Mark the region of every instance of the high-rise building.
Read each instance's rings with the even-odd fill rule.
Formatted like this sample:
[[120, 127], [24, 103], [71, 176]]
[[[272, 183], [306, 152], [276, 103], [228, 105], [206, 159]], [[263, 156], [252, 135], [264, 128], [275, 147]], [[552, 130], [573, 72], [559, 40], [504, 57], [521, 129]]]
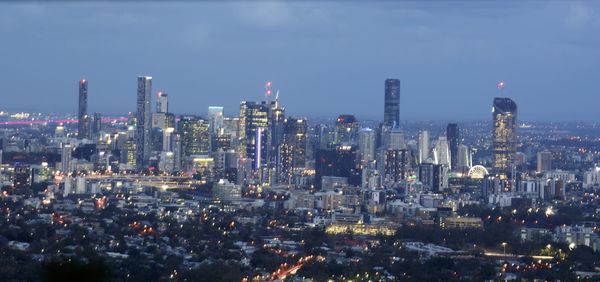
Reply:
[[97, 141], [100, 136], [100, 132], [103, 130], [102, 125], [102, 117], [101, 113], [94, 113], [93, 118], [92, 134], [91, 134], [95, 141], [96, 140]]
[[315, 185], [320, 188], [322, 179], [326, 176], [345, 177], [350, 185], [360, 185], [362, 172], [358, 166], [357, 157], [357, 147], [349, 145], [339, 145], [332, 149], [317, 149], [315, 156]]
[[537, 167], [536, 172], [539, 173], [547, 172], [552, 170], [552, 164], [553, 156], [551, 152], [547, 151], [542, 151], [537, 153]]
[[156, 112], [157, 113], [167, 113], [169, 112], [168, 105], [168, 94], [164, 92], [160, 91], [157, 93]]
[[63, 144], [61, 155], [61, 171], [64, 175], [68, 175], [71, 171], [72, 150], [73, 149], [72, 145], [68, 144]]
[[400, 79], [385, 79], [385, 94], [384, 117], [384, 125], [391, 128], [398, 127], [400, 122]]
[[208, 116], [210, 127], [211, 134], [216, 135], [217, 135], [220, 129], [223, 128], [224, 118], [224, 109], [223, 107], [215, 106], [209, 106], [208, 111]]
[[89, 127], [90, 118], [87, 111], [88, 102], [88, 81], [84, 79], [79, 81], [79, 94], [78, 117], [78, 139], [90, 139], [90, 125]]
[[283, 142], [279, 147], [280, 163], [279, 161], [280, 181], [286, 183], [290, 184], [295, 170], [300, 169], [305, 167], [306, 163], [307, 133], [308, 129], [306, 119], [289, 117], [285, 120]]
[[460, 137], [458, 125], [455, 123], [450, 123], [447, 125], [446, 136], [449, 146], [451, 166], [452, 169], [456, 169], [458, 168], [457, 164], [458, 160], [458, 148]]
[[375, 149], [376, 135], [374, 130], [370, 128], [364, 128], [359, 131], [358, 135], [359, 143], [358, 141], [361, 160], [365, 162], [373, 161], [375, 158]]
[[496, 97], [493, 102], [493, 144], [492, 167], [494, 173], [501, 179], [506, 179], [511, 173], [514, 166], [514, 161], [516, 152], [517, 138], [516, 130], [517, 124], [517, 105], [512, 99], [503, 97], [500, 98]]
[[269, 157], [270, 132], [269, 115], [270, 110], [269, 105], [264, 102], [259, 104], [254, 102], [242, 101], [240, 105], [239, 134], [240, 145], [238, 151], [241, 159], [252, 159], [252, 168], [256, 170], [267, 164]]
[[448, 141], [445, 136], [440, 136], [438, 139], [434, 148], [434, 159], [436, 164], [444, 165], [445, 166], [449, 168], [451, 168], [451, 159]]
[[421, 131], [419, 134], [419, 140], [418, 144], [419, 148], [419, 163], [424, 163], [428, 162], [430, 149], [429, 146], [429, 136], [428, 131]]
[[442, 165], [432, 164], [425, 163], [418, 166], [418, 180], [426, 187], [430, 190], [434, 192], [440, 192], [448, 187], [448, 168]]
[[468, 146], [463, 144], [459, 144], [461, 145], [458, 145], [457, 162], [457, 166], [454, 170], [465, 172], [469, 170], [472, 166], [472, 157], [471, 152]]
[[181, 151], [183, 156], [188, 157], [195, 155], [208, 155], [210, 151], [210, 143], [209, 122], [194, 116], [182, 116], [178, 124], [179, 128], [178, 130], [181, 136]]
[[355, 143], [359, 127], [358, 120], [352, 115], [341, 115], [337, 118], [336, 123], [335, 140], [335, 144], [350, 143]]
[[135, 135], [136, 145], [136, 159], [137, 167], [141, 168], [145, 166], [150, 156], [150, 141], [152, 116], [151, 113], [151, 93], [152, 77], [146, 76], [141, 76], [137, 78], [137, 101], [136, 124], [136, 131]]
[[408, 169], [410, 156], [409, 155], [409, 151], [406, 149], [389, 149], [384, 151], [384, 165], [383, 163], [384, 171], [384, 179], [388, 182], [396, 183], [406, 178], [407, 171]]

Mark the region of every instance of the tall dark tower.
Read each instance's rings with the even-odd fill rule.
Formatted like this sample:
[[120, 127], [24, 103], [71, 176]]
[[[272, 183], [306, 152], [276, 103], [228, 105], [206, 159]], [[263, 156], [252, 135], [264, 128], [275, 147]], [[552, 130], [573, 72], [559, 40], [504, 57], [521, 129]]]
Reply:
[[90, 118], [87, 111], [88, 89], [88, 84], [87, 80], [83, 79], [79, 81], [79, 93], [78, 116], [78, 139], [85, 139], [83, 138], [89, 139], [90, 131]]
[[137, 101], [136, 124], [136, 131], [135, 135], [136, 145], [136, 163], [138, 168], [141, 168], [145, 166], [148, 160], [150, 152], [151, 117], [151, 91], [152, 77], [146, 76], [140, 76], [137, 80]]
[[493, 148], [492, 165], [493, 171], [500, 179], [506, 179], [514, 166], [514, 161], [516, 153], [517, 137], [516, 131], [517, 123], [517, 105], [511, 98], [495, 98], [493, 104]]
[[385, 94], [384, 117], [384, 126], [392, 128], [399, 126], [400, 118], [400, 79], [385, 79]]
[[458, 159], [458, 147], [460, 138], [458, 125], [454, 123], [449, 123], [447, 126], [446, 134], [449, 145], [451, 165], [451, 169], [455, 169], [459, 167], [457, 165]]

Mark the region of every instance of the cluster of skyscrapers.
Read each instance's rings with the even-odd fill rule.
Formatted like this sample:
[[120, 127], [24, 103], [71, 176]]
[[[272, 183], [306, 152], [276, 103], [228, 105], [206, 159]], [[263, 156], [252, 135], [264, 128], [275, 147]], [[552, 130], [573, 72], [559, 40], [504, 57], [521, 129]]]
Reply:
[[[310, 127], [306, 118], [286, 116], [284, 107], [280, 104], [279, 93], [271, 100], [271, 82], [266, 84], [267, 91], [263, 102], [241, 101], [238, 116], [226, 118], [223, 107], [209, 106], [206, 118], [196, 115], [182, 115], [177, 117], [169, 111], [168, 94], [163, 91], [156, 92], [156, 108], [152, 111], [152, 77], [140, 75], [137, 79], [137, 110], [129, 119], [127, 131], [118, 133], [119, 169], [167, 173], [190, 172], [207, 179], [225, 179], [243, 185], [289, 185], [319, 188], [326, 184], [341, 182], [351, 185], [375, 188], [416, 183], [432, 191], [440, 191], [448, 187], [448, 174], [453, 173], [467, 173], [472, 166], [471, 148], [461, 142], [459, 126], [455, 123], [448, 124], [444, 135], [432, 140], [428, 131], [420, 131], [416, 143], [407, 139], [400, 123], [400, 97], [401, 83], [399, 79], [386, 79], [384, 85], [384, 97], [383, 122], [374, 128], [361, 127], [357, 118], [350, 114], [340, 114], [333, 124], [317, 124]], [[506, 97], [493, 100], [493, 140], [492, 171], [500, 180], [509, 181], [514, 174], [516, 147], [517, 107], [514, 101]], [[90, 117], [87, 111], [88, 81], [82, 79], [79, 84], [78, 139], [91, 139], [98, 144], [109, 143], [114, 136], [103, 135], [101, 114]], [[64, 143], [62, 171], [70, 171], [69, 161], [74, 145]], [[112, 166], [108, 155], [105, 166]]]

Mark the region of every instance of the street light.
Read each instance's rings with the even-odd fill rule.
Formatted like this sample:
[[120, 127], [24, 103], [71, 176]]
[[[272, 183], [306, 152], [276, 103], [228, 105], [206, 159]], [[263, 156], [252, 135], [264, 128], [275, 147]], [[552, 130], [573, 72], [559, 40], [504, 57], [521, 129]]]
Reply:
[[503, 253], [506, 261], [506, 248], [507, 242], [502, 242], [503, 249]]

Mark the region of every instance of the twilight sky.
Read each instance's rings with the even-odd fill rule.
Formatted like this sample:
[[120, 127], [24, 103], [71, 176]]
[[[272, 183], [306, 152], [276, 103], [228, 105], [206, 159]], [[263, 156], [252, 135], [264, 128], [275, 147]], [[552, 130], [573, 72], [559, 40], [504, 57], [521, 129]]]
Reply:
[[182, 2], [168, 3], [131, 1], [126, 3], [104, 2], [0, 3], [0, 110], [32, 110], [76, 113], [78, 81], [81, 77], [89, 80], [89, 111], [110, 114], [121, 114], [135, 110], [136, 76], [153, 75], [153, 92], [164, 90], [169, 93], [171, 112], [205, 114], [208, 105], [222, 105], [228, 115], [237, 114], [240, 100], [259, 100], [263, 98], [264, 82], [273, 81], [273, 89], [280, 89], [281, 100], [289, 114], [332, 116], [342, 113], [353, 113], [360, 119], [383, 119], [384, 78], [401, 78], [401, 119], [443, 120], [490, 119], [492, 98], [500, 94], [495, 85], [500, 80], [507, 82], [503, 95], [513, 98], [519, 106], [520, 120], [600, 120], [600, 1], [498, 1], [436, 2], [432, 1], [380, 2], [283, 2], [275, 1], [247, 2]]

